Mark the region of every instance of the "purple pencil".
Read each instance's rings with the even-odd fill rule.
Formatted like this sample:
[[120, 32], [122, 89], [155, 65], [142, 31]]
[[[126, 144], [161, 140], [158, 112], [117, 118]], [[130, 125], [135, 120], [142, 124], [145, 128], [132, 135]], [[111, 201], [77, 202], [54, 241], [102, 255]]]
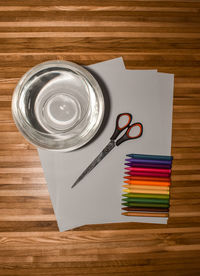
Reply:
[[125, 172], [125, 174], [128, 174], [130, 176], [135, 176], [150, 177], [157, 177], [166, 178], [170, 177], [170, 173], [165, 174], [163, 173], [159, 173], [143, 172], [134, 172], [128, 171], [130, 172]]
[[136, 163], [140, 164], [138, 163], [158, 164], [167, 165], [171, 165], [172, 163], [172, 161], [164, 160], [155, 160], [139, 159], [129, 158], [124, 160], [130, 163], [134, 163], [132, 162]]
[[143, 163], [133, 162], [128, 162], [130, 163], [125, 163], [126, 166], [133, 167], [142, 167], [146, 168], [144, 167], [149, 168], [157, 168], [170, 169], [171, 167], [171, 165], [165, 164], [159, 164], [145, 163], [147, 162]]

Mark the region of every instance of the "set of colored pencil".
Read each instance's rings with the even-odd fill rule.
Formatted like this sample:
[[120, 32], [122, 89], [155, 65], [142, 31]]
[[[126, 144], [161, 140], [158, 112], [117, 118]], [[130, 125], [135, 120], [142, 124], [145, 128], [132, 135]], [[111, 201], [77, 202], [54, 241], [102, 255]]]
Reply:
[[158, 217], [168, 217], [169, 207], [169, 190], [171, 182], [171, 171], [173, 156], [150, 155], [128, 154], [125, 160], [125, 166], [126, 174], [123, 189], [124, 194], [122, 199], [123, 211], [122, 215], [131, 216]]

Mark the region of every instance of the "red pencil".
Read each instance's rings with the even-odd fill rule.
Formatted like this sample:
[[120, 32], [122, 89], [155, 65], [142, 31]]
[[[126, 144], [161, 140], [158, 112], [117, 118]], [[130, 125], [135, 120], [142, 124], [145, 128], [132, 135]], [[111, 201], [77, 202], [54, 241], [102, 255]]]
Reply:
[[150, 173], [169, 174], [171, 173], [171, 169], [167, 169], [153, 168], [149, 168], [133, 167], [126, 167], [125, 169], [132, 172], [146, 172]]
[[158, 182], [162, 181], [164, 182], [168, 182], [170, 181], [170, 177], [165, 177], [167, 178], [161, 177], [154, 177], [138, 176], [124, 176], [125, 179], [132, 180], [147, 181], [160, 181]]

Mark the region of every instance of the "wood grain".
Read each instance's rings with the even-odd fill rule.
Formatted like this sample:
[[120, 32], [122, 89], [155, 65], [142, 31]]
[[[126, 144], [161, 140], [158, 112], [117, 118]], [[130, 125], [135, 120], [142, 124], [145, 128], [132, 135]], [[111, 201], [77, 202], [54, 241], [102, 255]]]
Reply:
[[[170, 275], [199, 275], [200, 271], [200, 106], [200, 0], [151, 0], [118, 0], [86, 1], [74, 0], [27, 0], [0, 0], [0, 7], [0, 163], [0, 275], [105, 275]], [[11, 116], [11, 101], [13, 90], [22, 75], [33, 66], [41, 62], [54, 59], [67, 60], [82, 64], [91, 64], [120, 56], [123, 56], [127, 69], [154, 69], [175, 74], [175, 83], [173, 117], [172, 153], [174, 157], [172, 181], [170, 217], [168, 225], [160, 225], [136, 223], [129, 223], [83, 226], [71, 231], [59, 233], [41, 166], [35, 147], [29, 144], [17, 131]]]

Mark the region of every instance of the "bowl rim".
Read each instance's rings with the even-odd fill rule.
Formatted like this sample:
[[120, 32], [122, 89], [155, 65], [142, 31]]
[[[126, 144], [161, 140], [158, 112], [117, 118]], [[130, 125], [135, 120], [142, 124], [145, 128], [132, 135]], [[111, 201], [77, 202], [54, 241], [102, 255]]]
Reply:
[[[67, 152], [75, 150], [82, 147], [90, 141], [95, 135], [99, 129], [102, 123], [104, 117], [105, 109], [105, 105], [104, 98], [101, 87], [97, 81], [91, 73], [87, 69], [82, 66], [70, 61], [60, 60], [50, 60], [38, 64], [29, 69], [20, 79], [17, 84], [14, 90], [12, 97], [12, 102], [11, 106], [12, 114], [13, 119], [18, 129], [25, 139], [35, 146], [41, 149], [59, 152]], [[99, 106], [99, 113], [94, 127], [90, 130], [86, 136], [88, 138], [80, 141], [75, 145], [67, 148], [65, 147], [57, 149], [50, 146], [46, 147], [42, 146], [29, 135], [27, 133], [21, 125], [20, 121], [17, 117], [17, 97], [19, 92], [28, 79], [33, 75], [40, 71], [40, 70], [55, 66], [59, 66], [63, 68], [67, 68], [73, 71], [75, 69], [83, 75], [90, 83], [96, 92], [96, 95]]]

